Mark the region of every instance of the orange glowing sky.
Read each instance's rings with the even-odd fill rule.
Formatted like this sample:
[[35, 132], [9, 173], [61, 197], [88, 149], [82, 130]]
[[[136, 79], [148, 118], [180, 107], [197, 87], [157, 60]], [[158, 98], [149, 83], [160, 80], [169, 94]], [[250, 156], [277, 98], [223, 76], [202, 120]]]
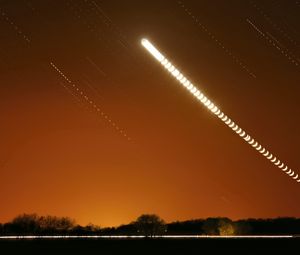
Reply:
[[[248, 17], [296, 57], [300, 57], [300, 49], [278, 30], [250, 4], [238, 1], [220, 2], [217, 9], [211, 1], [182, 1], [223, 45], [225, 50], [186, 13], [176, 1], [69, 1], [34, 0], [30, 2], [2, 1], [0, 5], [0, 28], [4, 36], [0, 43], [0, 181], [0, 222], [7, 222], [20, 213], [33, 213], [73, 217], [81, 224], [95, 223], [104, 226], [113, 226], [130, 222], [143, 213], [157, 213], [167, 221], [216, 216], [225, 216], [235, 219], [253, 217], [300, 216], [300, 186], [259, 155], [200, 104], [157, 64], [140, 45], [140, 38], [147, 36], [208, 96], [239, 125], [299, 173], [300, 86], [299, 68], [263, 38], [245, 21]], [[266, 1], [256, 1], [271, 20], [295, 41], [300, 43], [299, 18], [291, 3]], [[74, 91], [50, 65], [53, 61], [70, 79], [132, 138], [129, 142]], [[253, 78], [242, 68], [240, 63], [247, 66], [258, 78]], [[235, 61], [226, 51], [230, 51], [239, 61]]]

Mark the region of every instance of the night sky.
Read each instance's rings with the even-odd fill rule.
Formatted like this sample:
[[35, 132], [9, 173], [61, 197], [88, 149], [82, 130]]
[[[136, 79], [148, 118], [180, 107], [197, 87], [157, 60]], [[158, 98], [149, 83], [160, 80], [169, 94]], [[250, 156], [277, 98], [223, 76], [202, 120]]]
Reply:
[[[151, 1], [129, 0], [0, 0], [0, 181], [0, 222], [6, 222], [21, 213], [36, 213], [44, 215], [70, 216], [82, 224], [94, 223], [105, 227], [130, 222], [143, 213], [156, 213], [167, 221], [223, 216], [235, 219], [254, 217], [300, 216], [300, 186], [250, 147], [196, 100], [151, 57], [139, 43], [144, 36], [152, 41], [185, 75], [239, 125], [298, 173], [300, 165], [299, 151], [300, 139], [300, 85], [300, 2], [295, 0], [256, 1], [248, 0]], [[53, 66], [60, 69], [66, 80]]]

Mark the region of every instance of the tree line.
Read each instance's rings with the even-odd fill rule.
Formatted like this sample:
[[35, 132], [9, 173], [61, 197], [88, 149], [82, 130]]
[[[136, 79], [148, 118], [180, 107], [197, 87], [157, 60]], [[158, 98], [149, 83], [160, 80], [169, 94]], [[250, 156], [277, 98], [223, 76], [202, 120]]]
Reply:
[[84, 226], [79, 225], [72, 219], [68, 217], [46, 216], [40, 216], [36, 214], [23, 214], [16, 217], [11, 221], [0, 225], [0, 235], [141, 235], [149, 237], [160, 235], [250, 235], [283, 235], [285, 234], [300, 235], [300, 219], [296, 218], [288, 217], [269, 219], [247, 219], [234, 221], [228, 218], [224, 217], [191, 220], [185, 221], [179, 221], [167, 223], [157, 215], [153, 214], [144, 214], [140, 216], [134, 221], [130, 223], [116, 227], [107, 227], [103, 228], [99, 226], [91, 224]]

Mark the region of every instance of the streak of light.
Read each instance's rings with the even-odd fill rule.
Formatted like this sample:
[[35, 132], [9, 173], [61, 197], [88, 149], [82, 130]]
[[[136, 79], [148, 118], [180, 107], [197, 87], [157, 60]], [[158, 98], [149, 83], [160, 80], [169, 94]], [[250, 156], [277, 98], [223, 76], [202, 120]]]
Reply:
[[[236, 133], [239, 134], [238, 132], [243, 132], [244, 136], [246, 135], [246, 137], [242, 137], [247, 143], [257, 150], [268, 151], [261, 145], [234, 122], [230, 118], [226, 118], [227, 120], [219, 117], [222, 116], [228, 117], [227, 116], [200, 91], [163, 55], [150, 41], [146, 39], [142, 39], [141, 43], [146, 50], [159, 62], [160, 62], [163, 67], [168, 70], [171, 75], [176, 79], [185, 87], [189, 90], [191, 94], [192, 94], [210, 111], [215, 115], [216, 115], [229, 127]], [[283, 164], [280, 168], [277, 164], [278, 163], [277, 158], [272, 153], [268, 156], [261, 154], [277, 167], [284, 172], [292, 177], [296, 174], [290, 168], [288, 172], [282, 170], [282, 166], [283, 167], [287, 165], [281, 162], [283, 161], [279, 161]], [[300, 179], [297, 174], [297, 178], [296, 181], [300, 183]], [[213, 109], [209, 106], [214, 105]], [[207, 99], [203, 101], [202, 98]]]
[[[124, 48], [129, 49], [129, 44], [127, 39], [123, 33], [121, 31], [118, 26], [114, 23], [100, 6], [100, 5], [95, 2], [96, 1], [90, 0], [92, 1], [85, 1], [88, 5], [91, 2], [93, 7], [95, 7], [98, 12], [97, 13], [100, 17], [100, 18], [104, 17], [105, 23], [106, 23], [108, 27], [110, 27], [113, 33], [119, 37], [119, 42]], [[93, 8], [93, 10], [96, 9], [94, 8]]]
[[279, 39], [274, 38], [276, 37], [271, 34], [272, 33], [266, 32], [267, 35], [281, 47], [284, 48], [283, 44], [282, 44], [277, 40]]
[[92, 100], [74, 83], [52, 62], [50, 62], [51, 67], [71, 86], [77, 93], [79, 95], [99, 114], [105, 120], [120, 134], [128, 140], [132, 140], [131, 139], [124, 131], [124, 130], [119, 127], [105, 112], [101, 110], [99, 106]]
[[269, 43], [275, 48], [284, 56], [293, 64], [298, 67], [299, 67], [299, 65], [298, 61], [293, 55], [289, 53], [290, 52], [284, 49], [274, 42], [274, 40], [265, 33], [254, 24], [254, 22], [247, 18], [246, 20], [248, 24], [250, 24], [255, 30], [256, 31]]
[[182, 9], [192, 18], [195, 23], [196, 24], [211, 38], [225, 53], [238, 65], [253, 78], [256, 78], [256, 76], [247, 66], [226, 47], [225, 46], [215, 35], [211, 33], [207, 27], [201, 23], [197, 17], [184, 5], [182, 1], [178, 0], [177, 2]]
[[103, 32], [99, 33], [100, 29], [97, 27], [96, 23], [87, 18], [88, 17], [92, 15], [88, 14], [88, 16], [80, 6], [79, 3], [81, 2], [77, 1], [66, 1], [67, 6], [69, 6], [70, 10], [72, 10], [77, 19], [81, 21], [96, 38], [103, 43], [102, 45], [107, 51], [112, 53], [113, 52], [111, 48], [109, 46], [111, 42], [107, 39], [109, 38], [103, 36], [104, 34]]
[[127, 37], [122, 31], [118, 25], [114, 22], [113, 21], [100, 5], [100, 3], [96, 3], [96, 1], [92, 0], [88, 1], [86, 0], [85, 3], [90, 6], [95, 13], [106, 25], [117, 39], [117, 42], [125, 49], [127, 53], [126, 55], [131, 58], [136, 65], [140, 65], [140, 59], [136, 56], [133, 54], [131, 49], [133, 48]]
[[78, 104], [82, 105], [82, 103], [80, 99], [81, 98], [78, 98], [76, 94], [71, 91], [71, 89], [66, 86], [63, 82], [60, 82], [60, 85], [65, 88], [65, 89], [74, 99]]
[[87, 56], [86, 58], [87, 62], [101, 74], [106, 81], [107, 82], [117, 91], [123, 94], [123, 99], [128, 101], [130, 97], [130, 96], [126, 90], [125, 90], [123, 86], [120, 86], [119, 82], [117, 82], [101, 69], [91, 57]]
[[92, 60], [88, 57], [86, 57], [86, 59], [90, 64], [94, 66], [94, 68], [96, 68], [99, 73], [103, 76], [107, 76], [105, 72]]
[[3, 18], [7, 21], [19, 36], [20, 36], [28, 43], [30, 43], [31, 42], [27, 35], [24, 34], [19, 27], [19, 26], [16, 25], [15, 22], [12, 21], [3, 10], [0, 9], [0, 13]]
[[261, 7], [259, 7], [257, 3], [256, 3], [252, 0], [251, 0], [249, 1], [254, 8], [264, 17], [266, 21], [270, 24], [286, 38], [287, 38], [287, 40], [297, 46], [299, 44], [277, 24], [263, 11]]
[[[33, 235], [23, 236], [0, 236], [0, 239], [8, 240], [37, 239], [143, 239], [147, 236], [141, 235], [50, 235], [43, 235], [39, 236]], [[286, 239], [297, 238], [292, 235], [231, 235], [220, 236], [216, 235], [162, 235], [160, 236], [153, 236], [150, 238], [159, 239]]]
[[82, 82], [95, 94], [97, 98], [102, 99], [102, 97], [98, 91], [97, 91], [89, 80], [89, 78], [87, 76], [83, 75], [84, 78], [83, 78]]

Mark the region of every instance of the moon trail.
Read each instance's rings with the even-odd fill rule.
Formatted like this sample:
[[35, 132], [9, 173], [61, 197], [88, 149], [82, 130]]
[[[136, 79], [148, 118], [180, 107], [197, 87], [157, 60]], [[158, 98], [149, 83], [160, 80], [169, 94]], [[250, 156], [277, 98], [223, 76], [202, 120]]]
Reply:
[[[284, 163], [272, 154], [265, 148], [249, 135], [241, 128], [221, 111], [214, 103], [210, 100], [197, 88], [166, 58], [150, 41], [146, 39], [142, 39], [141, 42], [142, 46], [159, 62], [160, 62], [163, 67], [176, 79], [195, 97], [210, 111], [217, 116], [229, 127], [238, 135], [261, 154], [282, 171], [291, 177], [298, 182], [300, 182], [300, 177], [291, 169]], [[286, 170], [289, 169], [289, 171]]]

